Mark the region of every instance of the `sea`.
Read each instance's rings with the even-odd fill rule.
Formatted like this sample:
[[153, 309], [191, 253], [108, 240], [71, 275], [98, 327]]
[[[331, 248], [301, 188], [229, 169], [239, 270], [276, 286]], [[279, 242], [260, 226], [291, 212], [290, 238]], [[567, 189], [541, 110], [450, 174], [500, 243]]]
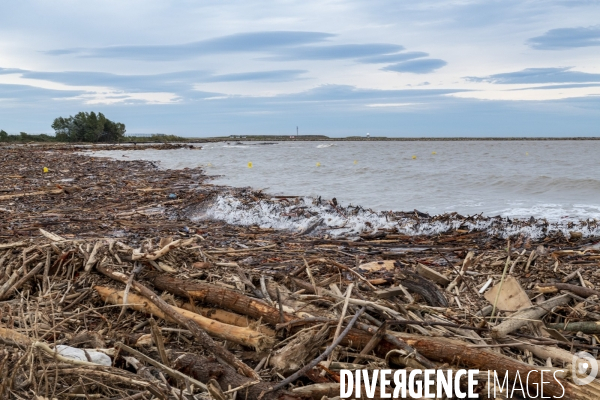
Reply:
[[[314, 212], [322, 214], [327, 224], [327, 211], [320, 206], [323, 200], [333, 200], [341, 207], [357, 206], [381, 217], [390, 211], [414, 211], [431, 216], [450, 213], [481, 218], [540, 219], [566, 232], [573, 229], [573, 224], [587, 224], [584, 234], [598, 234], [598, 228], [589, 228], [589, 221], [600, 220], [600, 140], [516, 140], [396, 141], [314, 141], [250, 142], [232, 140], [228, 142], [201, 143], [202, 150], [178, 149], [174, 150], [96, 151], [92, 155], [122, 159], [141, 159], [155, 162], [161, 168], [173, 169], [200, 167], [213, 177], [212, 184], [259, 189], [273, 196], [300, 196], [307, 207], [316, 207]], [[277, 203], [256, 205], [252, 209], [233, 198], [219, 198], [203, 217], [220, 218], [232, 223], [255, 224], [286, 229], [303, 229], [312, 221], [287, 221], [269, 214], [290, 214], [284, 204]], [[340, 221], [337, 216], [329, 221], [332, 227], [356, 225], [361, 222]], [[372, 219], [371, 225], [384, 227], [388, 225]], [[354, 227], [354, 232], [363, 229], [362, 225]]]

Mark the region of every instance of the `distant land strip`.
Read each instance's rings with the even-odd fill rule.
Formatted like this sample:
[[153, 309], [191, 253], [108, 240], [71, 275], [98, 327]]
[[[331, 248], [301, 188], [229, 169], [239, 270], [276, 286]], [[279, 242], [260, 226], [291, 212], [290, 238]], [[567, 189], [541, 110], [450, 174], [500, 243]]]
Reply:
[[[214, 137], [180, 137], [169, 134], [169, 138], [162, 138], [163, 135], [152, 137], [133, 135], [129, 135], [122, 138], [118, 143], [138, 143], [142, 144], [161, 143], [181, 143], [240, 142], [256, 141], [260, 142], [307, 141], [331, 141], [335, 142], [352, 141], [368, 142], [381, 141], [500, 141], [585, 141], [600, 140], [600, 136], [588, 137], [394, 137], [374, 136], [368, 137], [360, 136], [338, 137], [330, 137], [323, 135], [301, 135], [297, 136], [285, 135], [237, 135]], [[48, 142], [16, 141], [12, 142], [0, 143], [0, 147], [4, 145], [41, 144], [50, 146], [60, 144], [99, 146], [111, 144], [115, 144], [115, 142], [98, 142], [94, 143], [72, 142], [64, 142], [54, 141]]]

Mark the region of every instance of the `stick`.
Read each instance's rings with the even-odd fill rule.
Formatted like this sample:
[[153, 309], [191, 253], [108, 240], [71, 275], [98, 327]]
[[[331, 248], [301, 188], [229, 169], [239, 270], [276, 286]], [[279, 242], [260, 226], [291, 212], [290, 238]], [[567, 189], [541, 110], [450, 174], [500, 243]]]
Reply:
[[500, 324], [492, 328], [491, 335], [493, 338], [498, 339], [506, 337], [509, 333], [514, 331], [534, 320], [538, 320], [546, 314], [551, 311], [552, 308], [567, 304], [570, 300], [570, 296], [566, 294], [551, 299], [544, 302], [539, 305], [523, 309], [511, 315], [510, 317]]
[[378, 345], [385, 334], [387, 329], [387, 321], [380, 326], [372, 337], [359, 354], [353, 361], [353, 363], [358, 363], [363, 357], [363, 356], [367, 355]]
[[[351, 283], [347, 288], [346, 295], [337, 327], [333, 337], [333, 342], [337, 339], [341, 331], [342, 325], [347, 312], [349, 301], [354, 285], [355, 284]], [[333, 354], [333, 352], [328, 356], [325, 367], [329, 367]]]
[[37, 264], [35, 268], [34, 268], [30, 271], [6, 291], [4, 294], [0, 295], [0, 300], [3, 300], [9, 297], [14, 291], [18, 289], [27, 281], [38, 272], [40, 271], [43, 265], [44, 267], [44, 263], [41, 262]]

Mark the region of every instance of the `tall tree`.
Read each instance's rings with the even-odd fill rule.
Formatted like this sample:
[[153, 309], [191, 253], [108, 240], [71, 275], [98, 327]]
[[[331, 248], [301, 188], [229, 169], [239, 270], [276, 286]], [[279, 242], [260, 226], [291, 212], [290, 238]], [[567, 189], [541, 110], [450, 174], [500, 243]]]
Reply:
[[123, 137], [126, 131], [124, 124], [107, 119], [101, 112], [97, 114], [93, 111], [89, 113], [85, 112], [80, 112], [73, 116], [67, 118], [59, 117], [54, 120], [52, 127], [55, 131], [57, 139], [67, 141], [97, 142], [116, 141]]

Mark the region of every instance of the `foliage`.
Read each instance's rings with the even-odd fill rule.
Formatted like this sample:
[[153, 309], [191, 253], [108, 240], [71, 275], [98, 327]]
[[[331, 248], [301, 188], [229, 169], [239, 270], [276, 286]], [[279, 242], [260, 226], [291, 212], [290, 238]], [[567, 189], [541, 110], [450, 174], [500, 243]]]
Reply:
[[66, 118], [60, 117], [56, 118], [51, 126], [55, 130], [57, 140], [61, 141], [80, 142], [113, 142], [118, 141], [125, 136], [125, 125], [121, 123], [112, 121], [108, 119], [101, 113], [89, 112], [80, 112], [73, 116]]
[[45, 134], [29, 134], [25, 132], [20, 132], [19, 135], [10, 135], [6, 132], [4, 130], [0, 130], [0, 142], [14, 142], [18, 143], [27, 142], [53, 142], [57, 141], [56, 137]]
[[127, 142], [136, 143], [153, 143], [160, 142], [164, 143], [179, 142], [186, 142], [190, 139], [181, 137], [174, 135], [156, 134], [152, 134], [149, 136], [126, 136], [124, 140]]

